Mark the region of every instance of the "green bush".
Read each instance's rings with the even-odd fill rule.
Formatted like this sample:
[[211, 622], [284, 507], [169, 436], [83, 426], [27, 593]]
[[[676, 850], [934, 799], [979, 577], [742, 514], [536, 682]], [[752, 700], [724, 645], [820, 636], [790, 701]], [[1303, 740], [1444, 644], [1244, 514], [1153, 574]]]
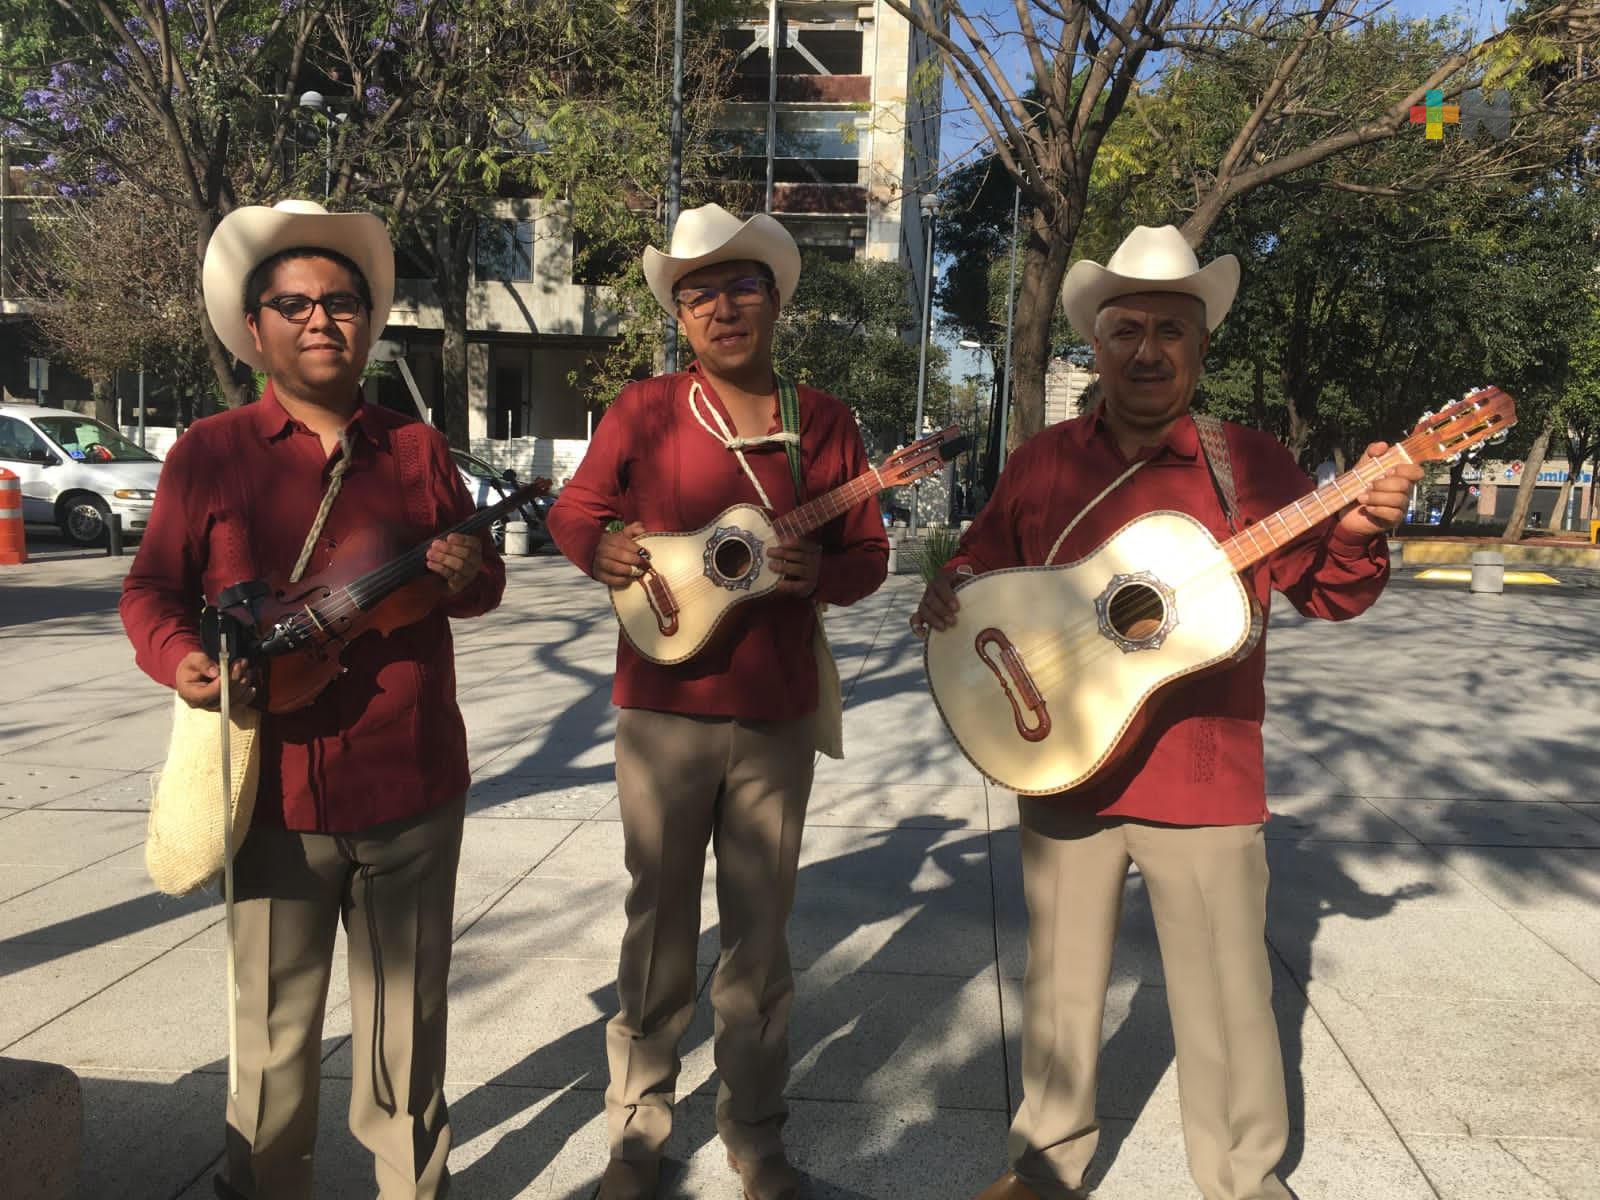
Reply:
[[922, 543], [913, 552], [913, 561], [918, 575], [927, 583], [931, 583], [956, 552], [960, 539], [958, 530], [946, 527], [928, 529]]

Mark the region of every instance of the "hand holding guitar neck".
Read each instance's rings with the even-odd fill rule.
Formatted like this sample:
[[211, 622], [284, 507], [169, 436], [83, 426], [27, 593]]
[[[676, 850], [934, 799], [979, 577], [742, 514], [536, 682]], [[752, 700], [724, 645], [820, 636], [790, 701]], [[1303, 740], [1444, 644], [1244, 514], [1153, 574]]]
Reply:
[[[1395, 465], [1384, 475], [1371, 481], [1366, 491], [1356, 498], [1355, 504], [1340, 519], [1339, 528], [1354, 540], [1366, 540], [1396, 528], [1405, 517], [1411, 488], [1422, 478], [1423, 470], [1417, 463], [1404, 462]], [[1358, 464], [1357, 469], [1383, 457], [1392, 448], [1386, 442], [1375, 442], [1368, 446]]]
[[594, 578], [612, 588], [626, 588], [649, 568], [649, 552], [640, 547], [636, 539], [646, 533], [645, 524], [636, 521], [619, 530], [608, 530], [597, 544], [591, 572]]

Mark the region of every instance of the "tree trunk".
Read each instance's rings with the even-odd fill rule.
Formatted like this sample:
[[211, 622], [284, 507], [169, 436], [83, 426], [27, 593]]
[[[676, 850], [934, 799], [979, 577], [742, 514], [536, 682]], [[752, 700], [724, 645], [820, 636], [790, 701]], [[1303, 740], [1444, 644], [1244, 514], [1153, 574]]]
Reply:
[[1021, 275], [1014, 316], [1013, 347], [1013, 421], [1009, 430], [1008, 451], [1043, 429], [1045, 422], [1045, 384], [1051, 352], [1051, 328], [1081, 215], [1062, 206], [1052, 221], [1046, 222], [1042, 215], [1036, 214], [1026, 233]]
[[1532, 444], [1525, 462], [1515, 504], [1509, 517], [1503, 539], [1506, 543], [1516, 543], [1521, 541], [1525, 524], [1532, 505], [1534, 491], [1555, 427], [1554, 419], [1546, 422]]
[[1462, 485], [1468, 460], [1463, 456], [1457, 461], [1451, 464], [1449, 469], [1447, 497], [1441, 515], [1440, 528], [1443, 532], [1451, 529], [1461, 506], [1459, 495], [1463, 490]]
[[96, 419], [115, 428], [120, 428], [118, 405], [114, 389], [114, 381], [109, 378], [101, 378], [93, 381], [93, 414]]
[[468, 213], [453, 222], [441, 215], [435, 226], [435, 256], [438, 268], [437, 281], [442, 317], [442, 344], [441, 355], [443, 384], [439, 402], [434, 411], [434, 422], [446, 435], [451, 447], [470, 449], [468, 410], [469, 390], [467, 343], [467, 305], [470, 280], [469, 261], [475, 219]]
[[[214, 330], [205, 306], [203, 280], [201, 276], [207, 245], [217, 222], [207, 210], [196, 218], [196, 243], [197, 247], [196, 272], [197, 315], [209, 362], [216, 380], [219, 395], [227, 407], [238, 407], [255, 399], [253, 388], [242, 377], [243, 373]], [[241, 297], [245, 282], [242, 278], [237, 283]]]

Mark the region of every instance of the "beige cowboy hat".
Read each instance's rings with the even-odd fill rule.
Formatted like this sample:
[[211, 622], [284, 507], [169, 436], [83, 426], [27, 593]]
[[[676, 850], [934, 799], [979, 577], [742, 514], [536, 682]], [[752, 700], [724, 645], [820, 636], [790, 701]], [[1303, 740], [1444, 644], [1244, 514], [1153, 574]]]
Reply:
[[222, 343], [240, 360], [258, 369], [263, 365], [245, 319], [244, 291], [249, 275], [261, 262], [284, 250], [301, 247], [331, 250], [353, 261], [364, 274], [372, 294], [371, 339], [376, 342], [387, 322], [394, 297], [395, 270], [393, 248], [383, 221], [371, 213], [330, 213], [321, 205], [309, 200], [289, 199], [272, 206], [247, 206], [233, 210], [218, 224], [209, 241], [203, 266], [203, 291], [208, 316]]
[[718, 263], [747, 260], [763, 263], [772, 270], [781, 302], [786, 304], [793, 295], [801, 270], [801, 256], [792, 235], [773, 217], [763, 212], [743, 221], [714, 203], [682, 212], [673, 231], [669, 254], [648, 246], [643, 253], [643, 270], [652, 293], [669, 315], [677, 314], [672, 292], [676, 282], [691, 271]]
[[1225, 317], [1234, 300], [1240, 279], [1240, 267], [1234, 255], [1222, 255], [1202, 269], [1191, 247], [1176, 227], [1169, 225], [1158, 227], [1136, 226], [1103, 266], [1085, 259], [1073, 264], [1062, 285], [1062, 298], [1071, 326], [1083, 337], [1093, 339], [1095, 318], [1102, 307], [1119, 296], [1150, 292], [1180, 293], [1197, 297], [1204, 303], [1208, 330], [1214, 330]]

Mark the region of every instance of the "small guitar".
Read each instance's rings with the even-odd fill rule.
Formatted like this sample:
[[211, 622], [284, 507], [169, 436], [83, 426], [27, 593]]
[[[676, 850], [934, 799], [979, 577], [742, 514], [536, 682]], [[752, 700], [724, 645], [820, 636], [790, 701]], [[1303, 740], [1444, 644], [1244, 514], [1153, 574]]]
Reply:
[[1506, 432], [1516, 420], [1513, 400], [1498, 388], [1485, 388], [1421, 421], [1407, 440], [1219, 544], [1199, 521], [1183, 512], [1159, 511], [1137, 518], [1074, 564], [1005, 569], [957, 581], [961, 604], [954, 627], [929, 633], [924, 652], [927, 676], [942, 718], [970, 761], [992, 781], [1023, 794], [1044, 795], [1073, 791], [1100, 777], [1136, 742], [1153, 700], [1162, 690], [1187, 677], [1225, 666], [1249, 653], [1260, 634], [1259, 614], [1238, 574], [1344, 509], [1375, 479], [1393, 466], [1451, 458]]
[[775, 519], [753, 504], [732, 505], [702, 529], [684, 533], [654, 533], [638, 537], [638, 544], [649, 552], [649, 564], [642, 577], [626, 587], [609, 591], [624, 636], [640, 655], [663, 666], [687, 662], [707, 644], [730, 609], [771, 592], [783, 578], [769, 568], [765, 550], [782, 538], [800, 537], [815, 530], [875, 494], [929, 476], [965, 451], [971, 441], [951, 425], [892, 454], [879, 466]]

